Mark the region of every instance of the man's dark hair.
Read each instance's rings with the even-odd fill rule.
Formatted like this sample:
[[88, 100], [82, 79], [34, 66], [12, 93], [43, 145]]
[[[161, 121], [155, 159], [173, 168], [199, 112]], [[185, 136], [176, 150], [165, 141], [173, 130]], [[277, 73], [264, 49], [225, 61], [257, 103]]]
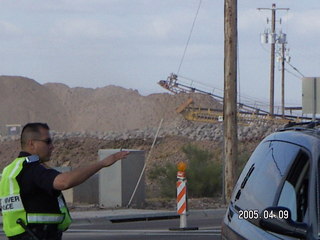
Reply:
[[42, 128], [48, 130], [50, 130], [49, 126], [45, 123], [35, 122], [37, 123], [29, 123], [24, 126], [21, 133], [21, 137], [20, 140], [22, 149], [26, 144], [28, 140], [36, 139], [40, 137], [40, 129]]

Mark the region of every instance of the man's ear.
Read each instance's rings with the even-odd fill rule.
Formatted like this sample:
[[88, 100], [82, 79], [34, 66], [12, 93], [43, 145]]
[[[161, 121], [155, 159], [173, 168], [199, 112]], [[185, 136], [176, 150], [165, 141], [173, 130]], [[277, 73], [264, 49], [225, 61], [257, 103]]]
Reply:
[[31, 149], [31, 151], [35, 149], [35, 141], [34, 141], [30, 139], [28, 139], [26, 143], [24, 148], [26, 148], [24, 149], [30, 151]]

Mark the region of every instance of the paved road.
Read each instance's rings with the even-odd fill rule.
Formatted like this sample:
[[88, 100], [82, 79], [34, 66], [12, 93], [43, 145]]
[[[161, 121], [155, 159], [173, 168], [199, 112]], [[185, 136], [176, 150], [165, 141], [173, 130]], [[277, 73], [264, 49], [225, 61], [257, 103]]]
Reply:
[[190, 240], [216, 240], [220, 239], [220, 230], [216, 229], [217, 230], [200, 230], [194, 231], [182, 231], [182, 232], [163, 230], [164, 231], [158, 230], [108, 230], [100, 231], [94, 230], [92, 232], [85, 230], [82, 232], [74, 231], [68, 231], [64, 236], [63, 240], [75, 240], [79, 239], [80, 240], [84, 239], [105, 240], [117, 239], [126, 240], [147, 240], [151, 239], [160, 240]]
[[190, 231], [173, 231], [168, 229], [171, 228], [179, 227], [179, 219], [151, 220], [153, 221], [139, 221], [115, 223], [108, 221], [100, 223], [76, 225], [74, 226], [64, 234], [64, 240], [79, 240], [83, 239], [106, 240], [116, 239], [127, 240], [145, 240], [149, 239], [162, 240], [190, 240], [215, 240], [220, 239], [220, 226], [222, 219], [222, 212], [211, 212], [207, 214], [200, 214], [190, 215], [188, 218], [188, 227], [198, 227], [200, 230]]
[[[158, 220], [140, 221], [135, 221], [113, 222], [109, 220], [103, 220], [99, 219], [95, 221], [78, 223], [73, 224], [71, 228], [66, 232], [64, 234], [63, 240], [80, 240], [84, 239], [103, 240], [119, 239], [124, 240], [148, 240], [150, 239], [161, 240], [215, 240], [220, 239], [220, 226], [224, 212], [223, 210], [212, 210], [208, 211], [204, 211], [200, 213], [191, 213], [188, 217], [188, 227], [198, 227], [200, 230], [188, 231], [173, 231], [168, 228], [175, 228], [179, 227], [179, 218]], [[0, 232], [0, 239], [5, 239], [3, 232]]]

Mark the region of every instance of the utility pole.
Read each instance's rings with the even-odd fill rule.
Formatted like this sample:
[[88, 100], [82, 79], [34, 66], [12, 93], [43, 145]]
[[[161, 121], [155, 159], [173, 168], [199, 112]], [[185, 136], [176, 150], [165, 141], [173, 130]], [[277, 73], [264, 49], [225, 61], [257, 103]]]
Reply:
[[282, 43], [282, 47], [281, 61], [282, 68], [281, 79], [281, 96], [282, 112], [282, 118], [284, 118], [285, 112], [285, 89], [284, 91], [285, 85], [285, 54], [285, 43]]
[[[270, 111], [270, 116], [273, 117], [274, 115], [274, 76], [275, 58], [275, 41], [272, 41], [271, 46], [271, 53], [270, 72], [270, 108], [269, 113]], [[272, 11], [271, 29], [271, 33], [272, 37], [275, 36], [275, 28], [276, 8], [276, 4], [273, 4], [272, 7], [271, 11]]]
[[224, 100], [223, 104], [224, 112], [223, 110], [224, 120], [224, 185], [224, 201], [230, 201], [232, 192], [236, 178], [236, 171], [238, 150], [237, 141], [237, 0], [225, 0], [224, 11]]
[[269, 42], [271, 45], [271, 51], [270, 70], [270, 104], [269, 102], [270, 107], [269, 112], [270, 112], [270, 116], [273, 117], [274, 115], [274, 78], [275, 58], [275, 45], [277, 41], [277, 37], [275, 32], [276, 30], [276, 11], [279, 10], [289, 10], [289, 8], [276, 8], [276, 4], [272, 4], [272, 8], [258, 8], [258, 10], [271, 10], [272, 14], [271, 21], [271, 31], [269, 35]]

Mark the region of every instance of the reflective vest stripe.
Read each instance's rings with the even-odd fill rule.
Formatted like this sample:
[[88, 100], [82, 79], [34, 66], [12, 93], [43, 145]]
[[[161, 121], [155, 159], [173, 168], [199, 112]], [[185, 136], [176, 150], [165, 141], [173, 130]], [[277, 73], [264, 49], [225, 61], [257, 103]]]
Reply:
[[22, 159], [16, 163], [13, 170], [12, 171], [9, 176], [9, 191], [10, 195], [13, 195], [14, 193], [14, 182], [13, 175], [14, 177], [17, 173], [18, 170], [20, 173], [21, 168], [20, 170], [21, 163], [25, 160], [23, 159]]
[[57, 224], [61, 223], [64, 219], [64, 214], [29, 214], [31, 213], [27, 214], [27, 222], [30, 223], [48, 223]]
[[64, 202], [61, 196], [59, 196], [58, 199], [59, 207], [60, 209], [64, 207], [66, 207]]

